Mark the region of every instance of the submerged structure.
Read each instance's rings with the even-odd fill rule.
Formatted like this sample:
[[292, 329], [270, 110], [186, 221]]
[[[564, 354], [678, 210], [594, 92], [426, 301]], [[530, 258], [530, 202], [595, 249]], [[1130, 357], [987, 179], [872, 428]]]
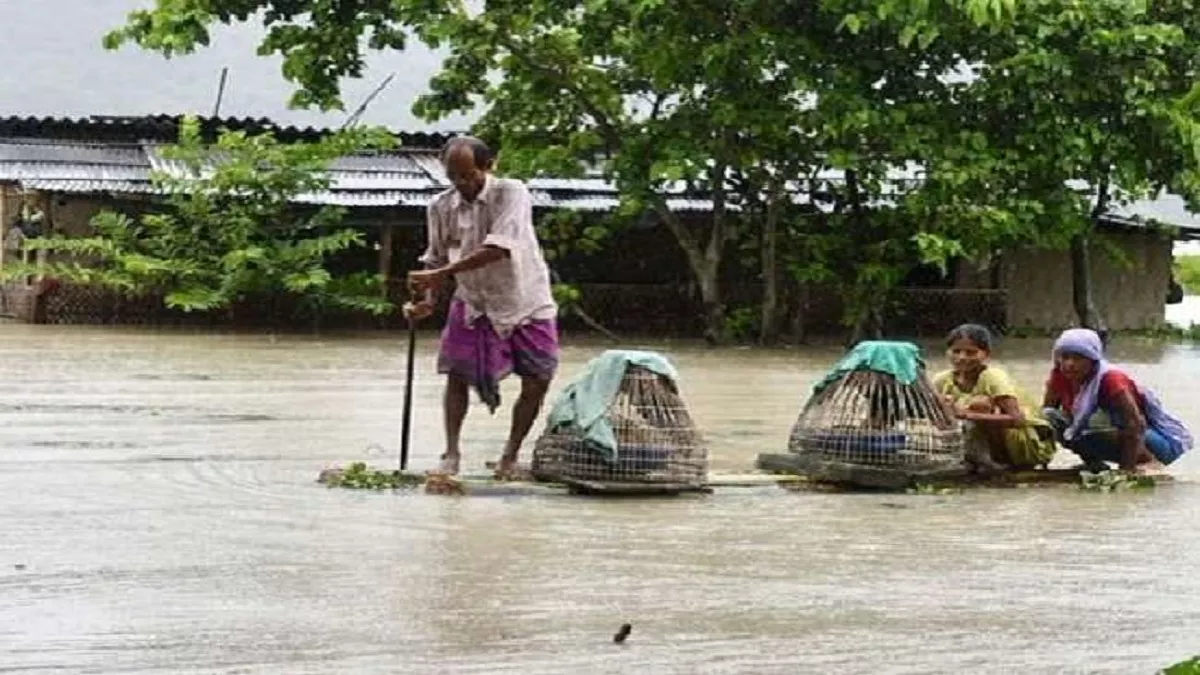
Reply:
[[603, 492], [605, 487], [644, 486], [646, 492], [680, 492], [704, 489], [707, 477], [708, 452], [679, 392], [676, 370], [664, 357], [654, 352], [609, 350], [589, 363], [584, 373], [565, 388], [549, 414], [546, 429], [535, 445], [532, 463], [533, 476], [539, 480], [587, 486]]
[[867, 341], [857, 344], [814, 389], [791, 431], [788, 450], [796, 456], [796, 467], [815, 479], [891, 488], [918, 475], [954, 474], [963, 471], [964, 435], [952, 411], [939, 397], [928, 379], [918, 346], [907, 342]]

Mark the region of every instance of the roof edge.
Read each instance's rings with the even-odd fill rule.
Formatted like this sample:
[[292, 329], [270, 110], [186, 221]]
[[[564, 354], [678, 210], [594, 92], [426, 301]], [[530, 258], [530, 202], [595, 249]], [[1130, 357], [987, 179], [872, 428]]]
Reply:
[[[178, 139], [179, 127], [185, 115], [160, 114], [145, 116], [117, 116], [95, 115], [81, 118], [17, 116], [0, 117], [0, 136], [96, 142], [134, 143], [144, 141], [174, 142]], [[256, 134], [270, 132], [282, 141], [313, 141], [334, 133], [336, 129], [321, 127], [302, 127], [281, 125], [268, 118], [196, 116], [201, 126], [201, 133], [207, 138], [215, 138], [222, 128]], [[404, 149], [439, 150], [446, 141], [459, 134], [455, 132], [416, 132], [388, 129]]]

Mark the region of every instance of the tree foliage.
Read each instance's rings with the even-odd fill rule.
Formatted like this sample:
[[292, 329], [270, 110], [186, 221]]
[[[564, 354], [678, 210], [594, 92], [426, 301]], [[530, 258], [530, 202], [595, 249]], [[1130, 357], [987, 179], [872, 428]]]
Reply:
[[[922, 263], [946, 266], [953, 258], [980, 258], [1012, 246], [1064, 246], [1082, 244], [1108, 206], [1170, 188], [1200, 206], [1200, 86], [1200, 15], [1193, 0], [1031, 0], [817, 0], [811, 3], [764, 0], [492, 0], [471, 8], [459, 0], [161, 0], [107, 37], [110, 47], [128, 41], [171, 55], [203, 46], [213, 23], [262, 20], [268, 31], [260, 50], [284, 56], [284, 76], [298, 86], [295, 104], [337, 108], [340, 77], [360, 75], [367, 50], [402, 49], [411, 36], [450, 53], [414, 109], [429, 120], [482, 106], [478, 132], [501, 145], [506, 169], [518, 175], [580, 176], [595, 168], [618, 186], [624, 214], [657, 213], [685, 253], [704, 301], [710, 334], [716, 336], [725, 318], [720, 271], [732, 241], [760, 244], [764, 279], [775, 279], [777, 263], [799, 282], [833, 283], [846, 301], [848, 322], [861, 326], [883, 304], [907, 271]], [[698, 224], [677, 208], [682, 198], [706, 199], [712, 218]]]
[[367, 129], [343, 132], [312, 143], [282, 143], [270, 135], [250, 135], [225, 130], [213, 146], [205, 142], [195, 119], [184, 119], [178, 143], [159, 150], [175, 169], [154, 173], [153, 182], [164, 198], [139, 217], [104, 210], [93, 219], [94, 235], [77, 238], [54, 236], [28, 241], [30, 248], [65, 254], [66, 261], [35, 269], [13, 269], [11, 274], [37, 272], [64, 279], [110, 287], [133, 294], [151, 292], [164, 294], [167, 306], [191, 312], [224, 309], [245, 296], [275, 294], [296, 296], [311, 304], [340, 306], [380, 313], [391, 310], [378, 279], [371, 275], [334, 276], [326, 267], [331, 256], [365, 244], [362, 232], [341, 227], [343, 208], [298, 205], [299, 199], [328, 189], [327, 165], [341, 155], [390, 143], [388, 135]]
[[1173, 267], [1176, 280], [1185, 290], [1189, 295], [1200, 295], [1200, 255], [1176, 255]]

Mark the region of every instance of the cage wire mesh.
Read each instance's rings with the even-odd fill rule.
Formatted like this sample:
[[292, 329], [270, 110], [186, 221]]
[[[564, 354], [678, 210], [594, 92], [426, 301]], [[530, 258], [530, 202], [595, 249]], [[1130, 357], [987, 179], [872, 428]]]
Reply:
[[616, 394], [607, 409], [606, 418], [612, 426], [617, 443], [615, 459], [592, 443], [578, 429], [568, 426], [547, 430], [535, 444], [532, 468], [535, 476], [543, 480], [571, 479], [613, 483], [639, 483], [701, 486], [706, 482], [708, 457], [707, 450], [675, 384], [670, 378], [636, 365], [628, 365]]
[[960, 426], [940, 401], [936, 392], [922, 370], [913, 384], [904, 384], [890, 374], [871, 370], [854, 370], [828, 385], [809, 400], [793, 427], [789, 441], [789, 452], [815, 459], [857, 465], [904, 468], [950, 468], [963, 464], [964, 442]]

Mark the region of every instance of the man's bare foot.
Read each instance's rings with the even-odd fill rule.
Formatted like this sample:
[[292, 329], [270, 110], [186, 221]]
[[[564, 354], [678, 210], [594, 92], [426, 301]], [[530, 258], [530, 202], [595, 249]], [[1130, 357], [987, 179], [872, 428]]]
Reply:
[[460, 468], [460, 455], [456, 454], [443, 454], [440, 459], [440, 462], [437, 469], [428, 473], [446, 475], [458, 475]]
[[459, 495], [466, 494], [462, 482], [456, 477], [448, 474], [440, 473], [431, 473], [428, 477], [425, 483], [425, 490], [426, 494], [448, 495]]
[[521, 472], [517, 466], [518, 458], [516, 454], [505, 453], [496, 464], [496, 468], [494, 474], [496, 480], [501, 481], [522, 480]]

